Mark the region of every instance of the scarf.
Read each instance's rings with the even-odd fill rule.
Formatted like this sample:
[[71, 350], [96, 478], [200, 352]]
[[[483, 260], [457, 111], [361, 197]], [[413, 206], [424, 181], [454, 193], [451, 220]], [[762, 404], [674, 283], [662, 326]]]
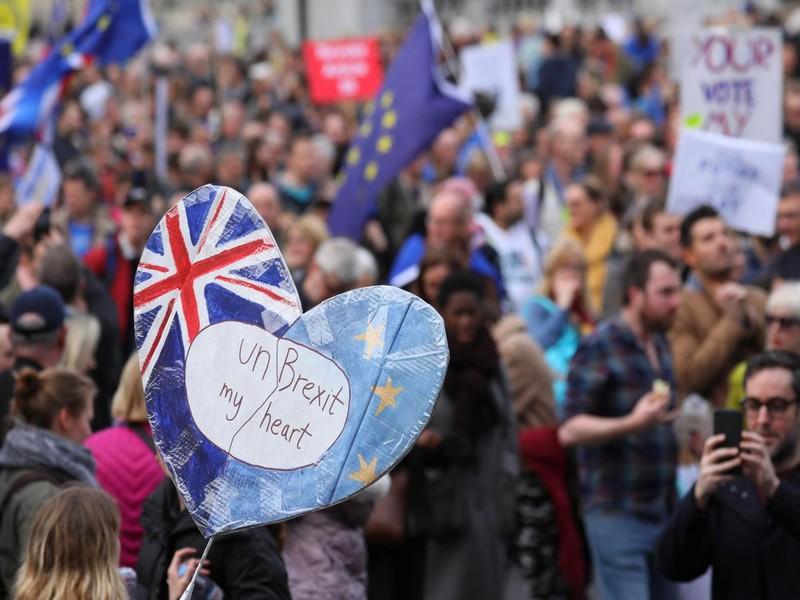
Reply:
[[94, 476], [95, 465], [89, 450], [63, 437], [44, 429], [23, 423], [17, 422], [7, 435], [0, 453], [0, 468], [31, 469], [36, 470], [57, 471], [79, 482], [96, 487], [97, 483]]
[[498, 411], [492, 395], [490, 382], [500, 376], [500, 360], [495, 344], [489, 332], [485, 327], [481, 327], [473, 341], [469, 343], [461, 343], [455, 340], [448, 334], [448, 341], [450, 353], [450, 361], [444, 383], [445, 392], [455, 408], [455, 430], [473, 442], [493, 428], [499, 421]]
[[583, 248], [585, 254], [587, 267], [586, 282], [590, 304], [590, 309], [596, 314], [602, 313], [602, 300], [607, 270], [607, 260], [612, 251], [617, 236], [618, 228], [616, 220], [609, 212], [605, 212], [597, 218], [593, 225], [588, 238], [583, 238], [573, 229], [569, 228], [565, 229], [565, 236], [578, 241]]

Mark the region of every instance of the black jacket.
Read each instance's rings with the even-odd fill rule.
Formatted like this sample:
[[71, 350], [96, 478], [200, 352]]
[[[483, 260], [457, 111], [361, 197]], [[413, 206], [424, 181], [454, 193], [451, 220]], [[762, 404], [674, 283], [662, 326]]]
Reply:
[[[265, 527], [258, 527], [216, 538], [207, 557], [210, 563], [210, 577], [223, 591], [226, 600], [289, 600], [290, 596], [285, 566], [272, 536]], [[144, 535], [137, 566], [140, 599], [163, 600], [168, 598], [166, 581], [169, 564], [175, 551], [185, 547], [194, 547], [197, 551], [196, 558], [200, 558], [207, 543], [188, 513], [179, 509], [177, 493], [171, 481], [167, 478], [144, 504], [142, 516]]]
[[689, 581], [703, 574], [708, 567], [712, 567], [712, 598], [716, 600], [781, 600], [800, 597], [800, 569], [797, 564], [800, 553], [800, 470], [781, 483], [772, 499], [765, 505], [761, 504], [754, 485], [748, 479], [739, 478], [719, 488], [706, 510], [699, 510], [692, 489], [680, 503], [676, 512], [659, 540], [658, 557], [666, 577], [678, 581]]

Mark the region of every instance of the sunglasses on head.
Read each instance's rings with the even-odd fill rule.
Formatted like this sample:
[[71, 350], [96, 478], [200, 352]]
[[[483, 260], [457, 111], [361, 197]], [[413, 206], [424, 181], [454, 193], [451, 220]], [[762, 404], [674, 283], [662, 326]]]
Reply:
[[800, 326], [800, 318], [784, 317], [779, 317], [771, 315], [766, 315], [765, 318], [766, 324], [768, 327], [774, 324], [778, 324], [779, 328], [783, 329], [787, 329]]

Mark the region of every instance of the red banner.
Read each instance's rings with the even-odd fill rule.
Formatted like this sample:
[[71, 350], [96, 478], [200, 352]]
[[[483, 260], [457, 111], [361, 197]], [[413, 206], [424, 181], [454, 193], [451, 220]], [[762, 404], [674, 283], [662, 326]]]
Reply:
[[303, 52], [312, 100], [319, 104], [345, 100], [371, 100], [380, 88], [383, 74], [380, 59], [379, 45], [377, 38], [351, 38], [331, 41], [309, 41], [304, 43]]

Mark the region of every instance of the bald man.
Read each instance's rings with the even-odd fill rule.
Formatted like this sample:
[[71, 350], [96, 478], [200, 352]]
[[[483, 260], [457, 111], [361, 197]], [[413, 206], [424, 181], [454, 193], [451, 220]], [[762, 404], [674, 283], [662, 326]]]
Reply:
[[426, 233], [424, 237], [418, 233], [409, 237], [400, 249], [389, 273], [389, 284], [405, 288], [419, 276], [419, 264], [426, 253], [432, 250], [445, 249], [449, 251], [456, 257], [468, 257], [464, 264], [474, 273], [492, 280], [500, 297], [505, 297], [505, 287], [499, 269], [488, 257], [483, 247], [471, 249], [471, 227], [473, 220], [472, 208], [468, 199], [456, 192], [448, 190], [439, 192], [434, 197], [426, 219]]

